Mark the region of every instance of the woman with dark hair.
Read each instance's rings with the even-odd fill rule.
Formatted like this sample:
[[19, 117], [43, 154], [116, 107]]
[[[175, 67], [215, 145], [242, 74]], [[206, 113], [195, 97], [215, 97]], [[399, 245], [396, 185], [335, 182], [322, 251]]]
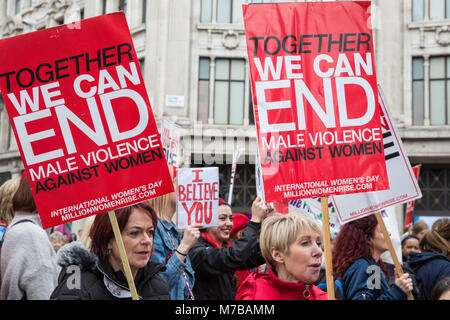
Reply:
[[[147, 200], [151, 207], [155, 210], [158, 217], [158, 225], [155, 231], [154, 246], [155, 250], [151, 261], [160, 263], [166, 266], [165, 270], [159, 274], [168, 283], [171, 300], [180, 300], [195, 299], [192, 291], [195, 281], [194, 274], [188, 254], [189, 251], [196, 242], [200, 235], [201, 224], [194, 224], [186, 227], [182, 233], [176, 229], [176, 225], [173, 221], [176, 213], [177, 199], [177, 191]], [[173, 166], [169, 165], [169, 171], [171, 175], [175, 191], [177, 188], [176, 171]]]
[[406, 262], [412, 252], [420, 252], [419, 244], [420, 240], [416, 236], [412, 235], [408, 235], [401, 241], [401, 245], [403, 262]]
[[412, 269], [415, 273], [416, 277], [421, 285], [421, 295], [418, 299], [429, 300], [432, 288], [442, 279], [446, 277], [450, 277], [450, 250], [449, 246], [450, 236], [450, 218], [443, 218], [436, 221], [433, 225], [430, 231], [426, 233], [420, 242], [420, 253], [411, 253], [410, 258], [407, 262], [408, 267]]
[[12, 199], [12, 209], [14, 212], [14, 216], [5, 233], [3, 245], [1, 251], [1, 277], [2, 281], [1, 290], [1, 300], [47, 300], [50, 296], [57, 284], [57, 277], [60, 270], [56, 261], [56, 255], [48, 236], [42, 227], [40, 217], [37, 211], [33, 196], [27, 176], [24, 175]]
[[[63, 268], [59, 277], [58, 285], [50, 298], [56, 300], [94, 300], [131, 299], [131, 293], [124, 273], [120, 253], [107, 212], [96, 215], [90, 233], [91, 242], [90, 252], [78, 242], [69, 243], [58, 251], [58, 262]], [[135, 285], [140, 299], [169, 299], [169, 290], [167, 284], [158, 274], [164, 267], [160, 264], [149, 262], [153, 251], [153, 239], [155, 230], [157, 226], [157, 217], [155, 212], [146, 202], [137, 204], [116, 210], [115, 212]], [[74, 281], [75, 265], [80, 273], [79, 282]]]
[[450, 277], [446, 277], [439, 281], [433, 288], [431, 292], [430, 299], [431, 300], [450, 300]]
[[395, 283], [390, 287], [388, 280], [390, 276], [386, 266], [380, 258], [381, 254], [388, 249], [384, 236], [375, 215], [371, 215], [345, 224], [341, 229], [335, 241], [332, 258], [334, 274], [335, 278], [342, 278], [344, 293], [347, 300], [399, 300], [406, 299], [407, 295], [412, 289], [412, 281], [406, 273], [399, 277], [395, 277]]

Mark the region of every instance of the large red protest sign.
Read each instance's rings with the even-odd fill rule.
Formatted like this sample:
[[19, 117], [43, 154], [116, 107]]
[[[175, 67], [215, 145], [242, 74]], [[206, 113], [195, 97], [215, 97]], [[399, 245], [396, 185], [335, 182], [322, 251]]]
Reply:
[[373, 42], [370, 26], [370, 2], [352, 2], [289, 3], [244, 5], [243, 9], [252, 87], [255, 116], [266, 201], [274, 201], [383, 190], [389, 188], [384, 158], [378, 101]]
[[0, 87], [41, 219], [44, 228], [126, 206], [173, 191], [173, 187], [153, 114], [150, 105], [127, 23], [123, 13], [115, 13], [80, 21], [75, 28], [66, 25], [0, 40]]

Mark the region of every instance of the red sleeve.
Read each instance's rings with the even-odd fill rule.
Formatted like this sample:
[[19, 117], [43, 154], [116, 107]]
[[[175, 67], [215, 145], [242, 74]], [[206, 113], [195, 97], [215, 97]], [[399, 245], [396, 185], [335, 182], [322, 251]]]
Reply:
[[255, 300], [256, 288], [256, 281], [255, 277], [258, 273], [250, 273], [250, 275], [242, 281], [240, 286], [238, 288], [236, 296], [236, 300]]
[[326, 292], [315, 286], [313, 286], [313, 291], [315, 298], [315, 300], [328, 300], [328, 296], [327, 292]]

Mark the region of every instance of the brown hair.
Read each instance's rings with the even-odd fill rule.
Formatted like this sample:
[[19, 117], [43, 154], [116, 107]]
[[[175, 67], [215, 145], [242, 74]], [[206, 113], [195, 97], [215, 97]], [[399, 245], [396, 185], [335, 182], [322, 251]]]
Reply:
[[12, 206], [12, 199], [19, 186], [20, 182], [20, 178], [14, 178], [8, 180], [1, 185], [0, 190], [0, 220], [2, 220], [9, 225], [12, 219], [13, 219], [14, 213]]
[[429, 229], [429, 228], [426, 222], [422, 220], [419, 220], [415, 222], [412, 227], [412, 235], [416, 236], [421, 232], [424, 230]]
[[420, 243], [420, 249], [423, 251], [433, 252], [435, 253], [442, 254], [450, 258], [450, 251], [448, 243], [450, 239], [450, 218], [442, 218], [435, 221], [430, 231], [425, 234]]
[[[114, 235], [111, 223], [109, 219], [109, 215], [105, 212], [96, 215], [90, 231], [89, 235], [92, 240], [90, 248], [91, 252], [98, 256], [102, 260], [107, 258], [107, 249], [109, 242], [114, 236]], [[141, 209], [147, 213], [152, 219], [154, 228], [156, 231], [158, 218], [154, 210], [149, 206], [147, 202], [142, 202], [137, 204], [115, 210], [115, 212], [120, 231], [122, 232], [128, 222], [128, 221], [133, 209]]]
[[28, 179], [25, 174], [20, 182], [19, 186], [12, 199], [12, 207], [13, 211], [21, 211], [31, 213], [37, 213], [37, 209], [36, 206], [31, 189]]

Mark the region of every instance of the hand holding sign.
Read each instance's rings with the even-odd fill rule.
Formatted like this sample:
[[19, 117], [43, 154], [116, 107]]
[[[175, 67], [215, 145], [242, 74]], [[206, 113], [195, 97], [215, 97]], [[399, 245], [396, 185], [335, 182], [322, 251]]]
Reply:
[[257, 223], [261, 223], [265, 220], [264, 219], [271, 215], [274, 211], [273, 207], [269, 204], [265, 205], [262, 200], [261, 197], [257, 197], [254, 201], [252, 205], [252, 216], [251, 221]]
[[201, 224], [191, 224], [193, 225], [188, 225], [184, 231], [182, 240], [177, 250], [180, 254], [179, 255], [180, 260], [184, 262], [184, 254], [187, 254], [192, 247], [197, 241], [200, 236], [200, 229], [204, 228], [205, 227]]
[[397, 274], [395, 280], [395, 284], [403, 291], [408, 295], [413, 289], [413, 285], [412, 280], [407, 273], [403, 273], [401, 276], [397, 277]]

